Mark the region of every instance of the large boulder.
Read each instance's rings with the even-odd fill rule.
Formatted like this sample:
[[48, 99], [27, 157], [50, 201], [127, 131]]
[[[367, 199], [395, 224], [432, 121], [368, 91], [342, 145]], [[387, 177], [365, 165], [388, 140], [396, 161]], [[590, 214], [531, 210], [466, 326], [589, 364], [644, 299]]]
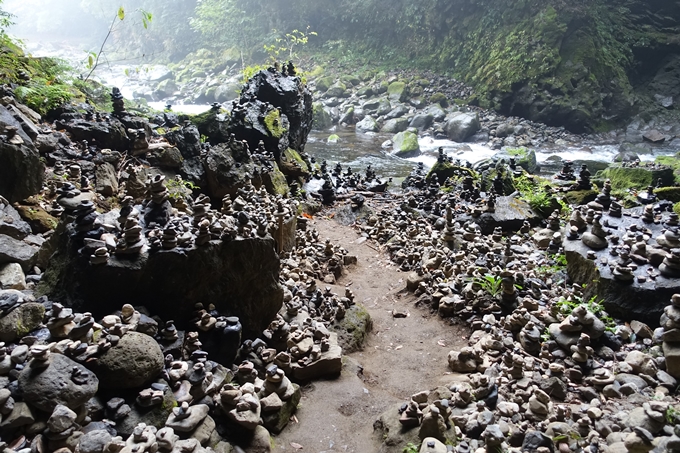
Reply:
[[61, 404], [77, 412], [78, 409], [95, 395], [98, 389], [98, 379], [94, 374], [82, 365], [61, 354], [52, 354], [49, 366], [45, 368], [40, 368], [29, 366], [24, 367], [19, 375], [18, 384], [24, 401], [34, 407], [44, 412], [51, 413], [57, 405]]
[[106, 148], [118, 151], [125, 151], [129, 149], [130, 141], [127, 135], [125, 125], [119, 120], [115, 118], [109, 118], [108, 120], [99, 122], [77, 118], [69, 121], [60, 120], [56, 122], [56, 127], [60, 129], [64, 129], [71, 134], [72, 139], [76, 141], [81, 141], [85, 140], [102, 148]]
[[458, 112], [447, 119], [445, 126], [445, 130], [449, 139], [458, 142], [463, 142], [475, 134], [481, 127], [477, 113], [470, 113]]
[[255, 165], [245, 144], [241, 142], [234, 141], [230, 143], [223, 143], [210, 148], [204, 159], [204, 164], [205, 168], [209, 194], [216, 199], [221, 199], [227, 194], [235, 195], [237, 190], [250, 182], [254, 175]]
[[388, 96], [390, 100], [404, 102], [408, 97], [408, 88], [406, 82], [396, 81], [391, 83], [390, 83], [387, 89]]
[[[644, 228], [649, 229], [651, 238], [646, 246], [648, 263], [639, 262], [635, 268], [631, 270], [634, 280], [624, 281], [616, 278], [614, 274], [616, 267], [616, 259], [611, 256], [609, 246], [599, 250], [592, 249], [581, 240], [565, 240], [564, 246], [567, 263], [567, 272], [574, 283], [587, 285], [584, 294], [584, 301], [595, 296], [602, 304], [610, 315], [625, 320], [638, 320], [653, 326], [657, 325], [665, 307], [673, 294], [680, 292], [680, 279], [659, 275], [659, 264], [664, 258], [667, 252], [661, 249], [655, 239], [661, 236], [668, 215], [664, 214], [661, 223], [644, 223]], [[606, 230], [617, 235], [626, 230], [633, 224], [641, 225], [640, 208], [629, 211], [638, 218], [626, 214], [619, 218], [604, 215], [603, 221], [608, 223]], [[650, 278], [649, 271], [658, 274], [655, 279]], [[584, 232], [582, 236], [590, 235], [590, 232]]]
[[31, 244], [23, 240], [18, 240], [6, 235], [0, 234], [0, 265], [6, 263], [19, 263], [25, 272], [31, 269], [38, 259], [39, 247]]
[[4, 198], [0, 197], [0, 234], [6, 235], [12, 237], [12, 238], [21, 240], [31, 233], [31, 228], [29, 224], [22, 219], [18, 211]]
[[[299, 77], [295, 76], [285, 75], [279, 72], [260, 71], [250, 79], [242, 92], [239, 102], [243, 105], [256, 100], [269, 104], [279, 111], [282, 118], [286, 117], [289, 124], [285, 133], [289, 147], [299, 152], [303, 152], [313, 122], [312, 96], [309, 90]], [[244, 136], [239, 135], [238, 128], [230, 128], [239, 140], [246, 139], [253, 150], [261, 138]], [[279, 156], [274, 149], [267, 147], [278, 158]]]
[[386, 121], [381, 128], [381, 132], [392, 133], [397, 133], [402, 132], [408, 129], [409, 125], [408, 119], [404, 118], [394, 118]]
[[410, 158], [419, 156], [421, 152], [417, 134], [409, 131], [404, 131], [396, 134], [392, 139], [394, 151], [394, 155], [403, 158]]
[[6, 107], [0, 106], [0, 126], [4, 131], [8, 127], [16, 129], [16, 135], [12, 138], [8, 138], [8, 134], [3, 133], [0, 143], [0, 196], [4, 197], [11, 203], [22, 200], [39, 192], [42, 188], [45, 166], [40, 160], [40, 156], [31, 138], [27, 135], [22, 126]]
[[363, 132], [376, 132], [379, 130], [379, 126], [376, 120], [372, 116], [368, 115], [356, 124], [356, 130]]
[[642, 165], [634, 167], [626, 167], [619, 165], [614, 165], [596, 173], [596, 178], [606, 179], [610, 179], [613, 190], [644, 189], [651, 185], [655, 187], [660, 180], [662, 186], [670, 186], [675, 184], [675, 177], [672, 168], [660, 166], [647, 167]]
[[211, 241], [203, 246], [141, 254], [135, 258], [119, 258], [113, 254], [106, 265], [95, 266], [89, 265], [89, 259], [78, 254], [78, 247], [68, 234], [63, 234], [40, 284], [40, 292], [51, 295], [52, 300], [59, 301], [79, 309], [85, 307], [96, 316], [103, 316], [119, 309], [123, 303], [146, 306], [151, 313], [158, 313], [165, 319], [173, 319], [181, 326], [186, 326], [192, 318], [196, 303], [213, 304], [218, 312], [239, 317], [245, 336], [260, 334], [273, 319], [283, 303], [283, 291], [279, 283], [279, 258], [275, 250], [274, 240], [269, 236], [223, 241]]
[[129, 332], [122, 336], [117, 345], [104, 352], [97, 360], [88, 365], [99, 379], [101, 388], [114, 389], [126, 389], [137, 388], [149, 383], [160, 374], [164, 365], [164, 357], [158, 344], [154, 338], [145, 334], [137, 332]]

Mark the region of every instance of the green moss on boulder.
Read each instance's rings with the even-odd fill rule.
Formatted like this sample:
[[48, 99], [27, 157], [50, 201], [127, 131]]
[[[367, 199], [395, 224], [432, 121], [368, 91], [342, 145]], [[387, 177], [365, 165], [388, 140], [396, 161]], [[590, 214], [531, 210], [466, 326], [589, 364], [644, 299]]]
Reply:
[[664, 200], [668, 200], [674, 203], [680, 202], [680, 187], [675, 186], [673, 187], [664, 187], [658, 188], [654, 190], [654, 194], [660, 199]]
[[476, 175], [475, 171], [466, 167], [455, 165], [451, 162], [441, 162], [437, 161], [433, 166], [429, 172], [426, 179], [429, 180], [433, 177], [436, 177], [440, 185], [444, 184], [448, 178], [456, 176], [470, 176], [475, 177]]
[[394, 101], [398, 101], [402, 102], [406, 100], [408, 96], [407, 83], [399, 81], [396, 81], [389, 84], [387, 88], [387, 91], [389, 99]]
[[336, 321], [331, 327], [338, 335], [338, 341], [343, 350], [343, 353], [349, 353], [363, 349], [367, 337], [372, 329], [373, 323], [370, 315], [364, 306], [360, 304], [356, 304], [348, 309], [345, 316], [342, 320]]
[[610, 179], [611, 181], [613, 190], [640, 189], [644, 189], [651, 185], [655, 187], [660, 179], [662, 186], [672, 186], [675, 180], [672, 168], [648, 168], [643, 166], [637, 167], [626, 167], [615, 165], [617, 166], [611, 166], [597, 173], [595, 178], [602, 179]]
[[396, 134], [392, 139], [396, 156], [404, 158], [415, 157], [421, 154], [417, 134], [409, 131], [405, 131]]

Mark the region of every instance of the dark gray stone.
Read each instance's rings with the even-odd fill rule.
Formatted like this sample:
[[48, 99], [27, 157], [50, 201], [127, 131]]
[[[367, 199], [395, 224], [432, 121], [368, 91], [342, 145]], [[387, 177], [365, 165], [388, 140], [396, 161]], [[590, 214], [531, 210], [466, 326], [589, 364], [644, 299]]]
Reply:
[[93, 397], [97, 391], [99, 382], [97, 378], [93, 373], [83, 366], [61, 354], [51, 354], [51, 364], [47, 368], [39, 369], [27, 365], [21, 372], [18, 379], [19, 388], [23, 395], [23, 399], [32, 406], [42, 411], [51, 413], [59, 403], [75, 411]]
[[11, 263], [19, 263], [24, 271], [25, 272], [29, 271], [35, 264], [38, 256], [39, 248], [35, 246], [27, 244], [26, 242], [12, 238], [3, 234], [0, 234], [0, 264]]

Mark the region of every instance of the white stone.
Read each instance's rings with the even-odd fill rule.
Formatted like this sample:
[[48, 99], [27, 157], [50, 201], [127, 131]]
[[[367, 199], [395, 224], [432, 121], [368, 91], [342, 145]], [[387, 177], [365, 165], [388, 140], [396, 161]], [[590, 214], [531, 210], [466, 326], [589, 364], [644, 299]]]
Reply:
[[24, 274], [20, 264], [16, 263], [10, 263], [0, 267], [0, 287], [4, 289], [26, 290], [26, 282]]

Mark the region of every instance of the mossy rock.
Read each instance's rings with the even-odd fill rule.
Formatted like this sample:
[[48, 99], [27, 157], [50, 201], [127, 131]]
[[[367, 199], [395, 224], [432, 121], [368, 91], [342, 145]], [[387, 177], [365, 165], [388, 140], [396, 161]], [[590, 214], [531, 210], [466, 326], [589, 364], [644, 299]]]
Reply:
[[656, 186], [658, 181], [661, 180], [661, 186], [672, 186], [676, 182], [672, 168], [660, 168], [662, 169], [647, 168], [643, 166], [634, 167], [611, 166], [597, 173], [596, 176], [598, 178], [611, 180], [613, 190], [638, 189], [644, 189], [650, 186]]
[[325, 94], [325, 97], [346, 97], [348, 94], [346, 85], [342, 81], [338, 81], [329, 87]]
[[325, 73], [325, 69], [321, 66], [317, 64], [306, 76], [310, 79], [317, 79], [321, 77]]
[[331, 327], [338, 335], [338, 341], [345, 354], [360, 350], [363, 350], [364, 345], [368, 335], [371, 331], [373, 326], [373, 322], [370, 315], [364, 306], [360, 304], [356, 304], [348, 309], [343, 319], [335, 322]]
[[655, 162], [657, 164], [664, 165], [671, 168], [673, 172], [675, 179], [675, 184], [680, 184], [680, 152], [672, 156], [660, 156], [656, 157]]
[[37, 202], [35, 205], [17, 205], [16, 208], [23, 220], [24, 220], [30, 225], [33, 232], [36, 233], [44, 233], [56, 228], [59, 220], [45, 211]]
[[399, 81], [394, 82], [390, 83], [387, 89], [388, 96], [390, 100], [403, 102], [407, 99], [408, 95], [407, 83]]
[[453, 164], [452, 162], [441, 162], [437, 161], [433, 166], [427, 175], [426, 179], [428, 180], [436, 176], [440, 185], [443, 185], [448, 178], [456, 176], [470, 176], [475, 177], [475, 171], [469, 168]]
[[402, 158], [417, 157], [421, 153], [417, 134], [409, 131], [404, 131], [396, 134], [392, 139], [395, 151], [395, 155]]
[[262, 183], [265, 187], [268, 192], [275, 195], [286, 195], [289, 191], [289, 187], [285, 176], [277, 166], [273, 170], [265, 173], [261, 175]]
[[446, 95], [440, 92], [439, 92], [432, 94], [429, 99], [430, 103], [437, 104], [444, 108], [448, 107], [449, 105], [448, 99], [447, 99]]
[[537, 161], [536, 153], [534, 150], [530, 150], [524, 147], [508, 149], [507, 150], [508, 155], [515, 158], [517, 164], [531, 174], [535, 174], [539, 169]]
[[321, 102], [313, 102], [313, 119], [312, 128], [318, 130], [323, 130], [329, 128], [332, 124], [332, 120], [330, 115]]
[[343, 75], [345, 76], [341, 76], [340, 80], [348, 86], [353, 86], [353, 87], [358, 85], [362, 82], [361, 81], [358, 77], [351, 75]]
[[565, 201], [572, 205], [578, 206], [587, 204], [591, 201], [594, 201], [598, 194], [598, 192], [594, 190], [581, 190], [579, 191], [569, 191], [565, 193], [564, 197]]
[[32, 302], [27, 302], [19, 306], [0, 319], [0, 341], [7, 342], [12, 342], [27, 335], [32, 331], [41, 325], [45, 312], [45, 308], [43, 304]]
[[301, 398], [301, 394], [300, 385], [292, 383], [293, 387], [295, 388], [295, 392], [289, 400], [284, 402], [283, 407], [277, 412], [269, 414], [263, 414], [263, 424], [272, 434], [279, 434], [286, 426], [292, 416], [296, 411]]
[[654, 193], [659, 199], [664, 200], [668, 200], [674, 203], [680, 202], [680, 187], [675, 186], [673, 187], [663, 187], [655, 189]]
[[330, 87], [332, 86], [335, 81], [334, 77], [328, 76], [325, 77], [319, 78], [316, 82], [316, 87], [317, 91], [322, 92], [327, 92]]

